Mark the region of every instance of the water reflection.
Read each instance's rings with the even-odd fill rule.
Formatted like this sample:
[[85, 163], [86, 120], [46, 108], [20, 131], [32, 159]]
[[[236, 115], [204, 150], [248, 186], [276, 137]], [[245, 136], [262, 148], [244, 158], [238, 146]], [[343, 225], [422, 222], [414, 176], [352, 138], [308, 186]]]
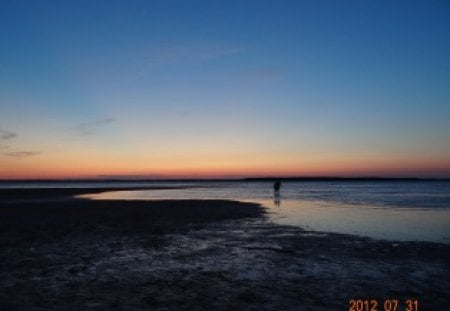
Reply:
[[281, 195], [273, 192], [271, 183], [253, 188], [248, 189], [234, 185], [206, 188], [124, 191], [115, 191], [83, 196], [92, 199], [112, 199], [139, 200], [172, 199], [228, 199], [260, 203], [269, 209], [269, 216], [273, 222], [288, 225], [295, 225], [310, 230], [361, 235], [375, 238], [393, 240], [412, 240], [435, 241], [450, 243], [450, 208], [408, 208], [384, 207], [368, 204], [352, 204], [340, 202], [329, 202], [321, 200], [301, 199], [283, 192], [283, 201], [281, 209]]
[[274, 196], [274, 205], [277, 207], [281, 207], [281, 195], [279, 193], [275, 193]]
[[296, 225], [308, 230], [331, 232], [360, 235], [379, 239], [412, 241], [416, 240], [429, 241], [436, 241], [450, 243], [450, 212], [446, 210], [432, 210], [389, 208], [381, 207], [331, 203], [322, 201], [311, 201], [289, 200], [283, 199], [283, 208], [279, 208], [279, 203], [266, 200], [258, 200], [261, 204], [271, 207], [271, 219], [276, 223], [287, 225]]

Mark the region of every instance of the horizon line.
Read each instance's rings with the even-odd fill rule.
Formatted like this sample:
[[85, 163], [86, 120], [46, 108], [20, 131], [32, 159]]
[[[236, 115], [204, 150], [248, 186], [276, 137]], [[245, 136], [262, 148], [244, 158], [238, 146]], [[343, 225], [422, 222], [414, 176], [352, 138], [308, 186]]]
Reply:
[[231, 177], [215, 178], [208, 177], [200, 178], [190, 178], [186, 177], [180, 178], [162, 178], [140, 177], [134, 177], [126, 176], [122, 178], [120, 177], [106, 178], [102, 177], [80, 178], [30, 178], [8, 179], [0, 179], [0, 183], [7, 182], [132, 182], [155, 182], [188, 181], [267, 181], [271, 180], [292, 181], [372, 181], [450, 181], [450, 177], [400, 177], [364, 176], [275, 176], [253, 177], [243, 177], [229, 178]]

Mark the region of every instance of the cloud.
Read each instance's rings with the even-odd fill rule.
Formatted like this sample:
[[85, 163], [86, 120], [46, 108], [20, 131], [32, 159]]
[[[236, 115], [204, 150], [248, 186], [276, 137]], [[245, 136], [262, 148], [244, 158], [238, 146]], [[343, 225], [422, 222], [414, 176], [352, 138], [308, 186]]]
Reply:
[[262, 68], [257, 68], [250, 71], [250, 74], [255, 77], [265, 79], [277, 79], [281, 77], [283, 73], [281, 69], [277, 67], [260, 67]]
[[18, 158], [22, 158], [34, 156], [40, 154], [40, 152], [36, 151], [14, 151], [16, 152], [12, 152], [4, 153], [6, 156]]
[[96, 133], [98, 129], [111, 123], [116, 122], [116, 118], [106, 118], [102, 119], [93, 121], [80, 123], [75, 126], [74, 128], [79, 134], [84, 135], [92, 135]]
[[17, 135], [17, 134], [13, 132], [6, 130], [4, 130], [0, 129], [0, 140], [7, 140], [12, 139], [18, 136]]
[[187, 117], [189, 117], [192, 113], [192, 111], [188, 110], [182, 110], [184, 111], [180, 111], [177, 115], [177, 116], [182, 118]]
[[154, 50], [147, 63], [148, 66], [154, 66], [170, 64], [185, 61], [198, 61], [214, 59], [243, 52], [245, 50], [241, 47], [232, 47], [220, 45], [206, 44], [201, 45], [167, 45], [158, 47]]

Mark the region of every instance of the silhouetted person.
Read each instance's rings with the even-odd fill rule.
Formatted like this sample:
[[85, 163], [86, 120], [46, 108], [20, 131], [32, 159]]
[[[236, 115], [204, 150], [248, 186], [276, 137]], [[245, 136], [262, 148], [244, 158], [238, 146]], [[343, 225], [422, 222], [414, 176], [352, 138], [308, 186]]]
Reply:
[[274, 190], [274, 204], [276, 207], [280, 207], [280, 193], [281, 183], [280, 181], [276, 181], [273, 186]]
[[276, 181], [273, 186], [274, 190], [275, 195], [276, 194], [279, 194], [280, 193], [281, 183], [280, 181]]

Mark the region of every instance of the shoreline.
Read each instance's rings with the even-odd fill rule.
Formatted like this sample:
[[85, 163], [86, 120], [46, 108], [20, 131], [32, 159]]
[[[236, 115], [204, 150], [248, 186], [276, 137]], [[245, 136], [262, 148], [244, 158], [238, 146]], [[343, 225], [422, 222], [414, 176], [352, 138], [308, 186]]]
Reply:
[[161, 190], [198, 188], [202, 188], [199, 186], [145, 186], [140, 187], [132, 186], [124, 187], [126, 186], [121, 186], [117, 187], [60, 187], [38, 188], [0, 188], [0, 203], [22, 201], [46, 200], [67, 199], [65, 200], [78, 199], [73, 196], [88, 194], [94, 194], [111, 191], [146, 190]]
[[267, 220], [265, 208], [257, 204], [223, 200], [95, 201], [68, 197], [53, 190], [59, 200], [4, 203], [0, 200], [1, 228], [0, 248], [4, 262], [0, 271], [1, 282], [0, 297], [3, 309], [26, 310], [149, 310], [228, 310], [232, 308], [263, 310], [348, 310], [349, 299], [418, 299], [422, 310], [440, 309], [450, 303], [448, 289], [450, 285], [450, 245], [430, 242], [393, 242], [348, 235], [303, 230], [299, 228], [274, 224]]

